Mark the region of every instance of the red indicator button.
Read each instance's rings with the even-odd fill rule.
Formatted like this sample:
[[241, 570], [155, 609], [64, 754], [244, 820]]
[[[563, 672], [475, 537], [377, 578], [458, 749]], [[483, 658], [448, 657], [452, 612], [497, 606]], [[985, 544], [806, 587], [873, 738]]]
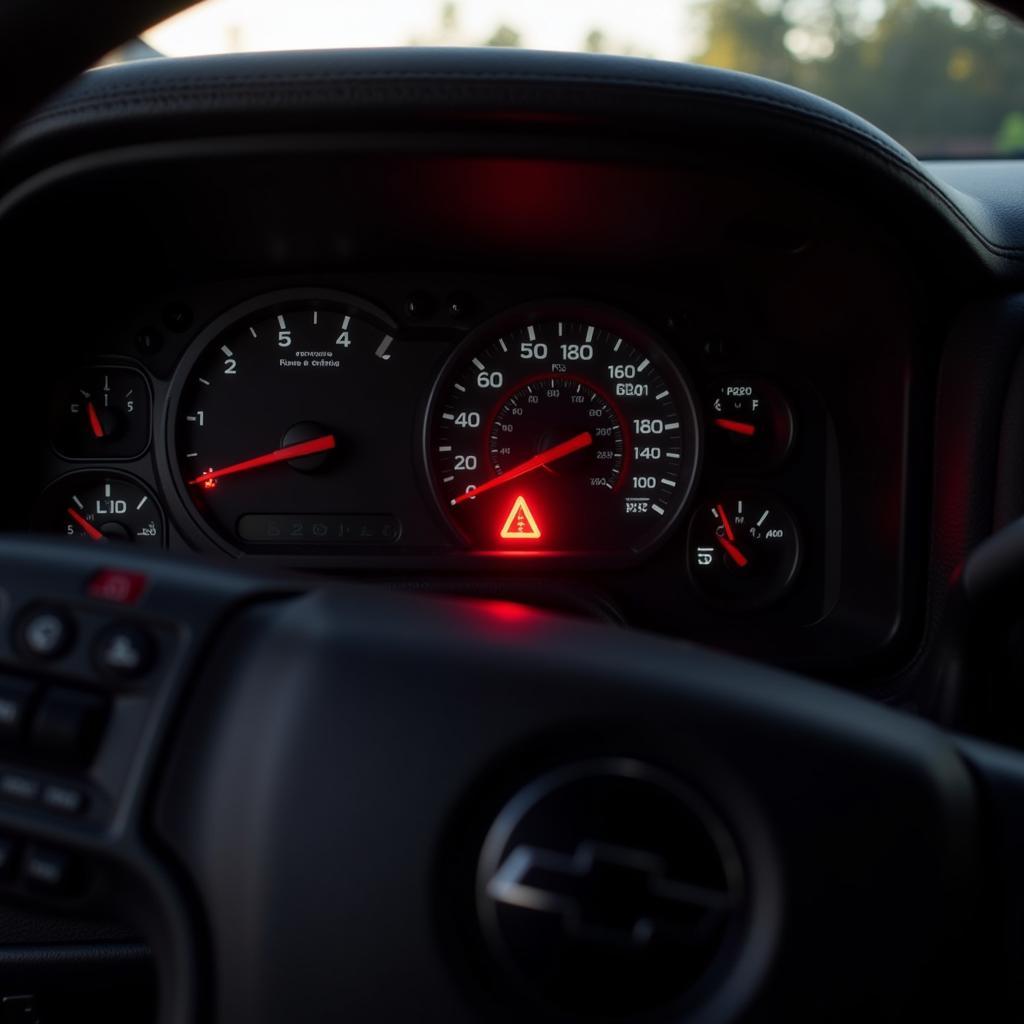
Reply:
[[537, 539], [541, 538], [541, 532], [533, 515], [524, 497], [520, 495], [516, 499], [500, 532], [500, 538], [505, 539]]
[[87, 584], [86, 592], [89, 597], [125, 605], [135, 604], [145, 589], [148, 578], [142, 574], [118, 570], [104, 569], [97, 572]]

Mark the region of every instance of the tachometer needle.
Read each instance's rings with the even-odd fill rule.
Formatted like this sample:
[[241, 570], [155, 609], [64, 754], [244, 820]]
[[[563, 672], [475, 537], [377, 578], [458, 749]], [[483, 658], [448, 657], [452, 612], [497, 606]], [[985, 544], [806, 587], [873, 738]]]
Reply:
[[94, 540], [104, 540], [106, 539], [102, 533], [75, 510], [74, 508], [68, 507], [66, 511], [69, 517], [79, 526], [84, 530], [88, 537]]
[[87, 403], [87, 412], [91, 428], [94, 435], [97, 439], [103, 438], [105, 435], [100, 419], [93, 403], [91, 401]]
[[754, 436], [756, 429], [754, 425], [734, 420], [719, 418], [714, 420], [714, 424], [720, 428], [740, 435], [749, 437]]
[[283, 447], [250, 459], [221, 468], [209, 470], [189, 482], [190, 485], [198, 485], [223, 477], [322, 452], [335, 448], [336, 440], [332, 433], [311, 440]]
[[742, 568], [748, 564], [748, 560], [738, 548], [728, 539], [724, 536], [720, 535], [716, 535], [716, 539], [736, 565]]
[[589, 446], [594, 442], [590, 432], [583, 432], [568, 440], [543, 451], [501, 474], [487, 481], [471, 491], [458, 496], [451, 501], [451, 505], [457, 505], [510, 482], [524, 475]]

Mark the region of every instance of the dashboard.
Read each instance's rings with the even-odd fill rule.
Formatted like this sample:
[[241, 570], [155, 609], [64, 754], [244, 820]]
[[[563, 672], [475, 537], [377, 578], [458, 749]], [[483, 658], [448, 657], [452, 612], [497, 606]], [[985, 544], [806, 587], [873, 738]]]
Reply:
[[[30, 140], [7, 161], [20, 178], [0, 209], [12, 277], [7, 330], [30, 341], [12, 355], [12, 379], [27, 380], [35, 400], [6, 425], [26, 441], [10, 454], [21, 497], [2, 511], [4, 528], [59, 534], [72, 543], [130, 544], [277, 569], [535, 604], [679, 636], [837, 679], [895, 669], [917, 642], [923, 607], [912, 585], [926, 577], [929, 452], [917, 442], [929, 434], [939, 356], [931, 342], [955, 299], [934, 284], [957, 267], [937, 245], [935, 266], [909, 259], [895, 213], [764, 161], [756, 180], [725, 151], [670, 152], [654, 140], [532, 127], [515, 140], [466, 125], [458, 133], [357, 137], [290, 124], [262, 134], [219, 126], [209, 135], [133, 136], [122, 128], [83, 157], [73, 134]], [[38, 225], [59, 223], [59, 245]]]

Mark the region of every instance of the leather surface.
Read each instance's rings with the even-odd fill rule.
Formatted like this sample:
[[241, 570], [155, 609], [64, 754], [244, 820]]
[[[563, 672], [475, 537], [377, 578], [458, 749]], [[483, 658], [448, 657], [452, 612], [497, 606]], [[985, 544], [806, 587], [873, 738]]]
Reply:
[[[152, 965], [148, 948], [138, 943], [118, 940], [110, 933], [91, 938], [67, 939], [64, 944], [44, 945], [21, 945], [4, 948], [0, 953], [0, 973], [7, 989], [16, 978], [19, 984], [36, 984], [47, 981], [47, 973], [64, 966], [74, 971], [78, 983], [92, 979], [98, 985], [108, 984], [114, 971], [132, 971], [149, 979]], [[57, 936], [51, 936], [54, 943], [58, 941]]]
[[129, 941], [135, 937], [132, 931], [122, 925], [112, 922], [87, 920], [72, 916], [49, 913], [35, 909], [28, 910], [5, 905], [0, 912], [0, 966], [4, 963], [4, 958], [13, 951], [40, 941], [71, 944]]
[[307, 128], [440, 131], [474, 124], [558, 127], [562, 132], [589, 128], [595, 141], [606, 127], [652, 135], [699, 156], [706, 152], [708, 139], [717, 139], [754, 167], [766, 157], [787, 159], [795, 170], [822, 178], [836, 174], [836, 189], [888, 189], [893, 204], [925, 210], [994, 270], [1024, 262], [1024, 238], [995, 206], [941, 182], [935, 174], [878, 129], [834, 104], [795, 89], [752, 76], [700, 66], [604, 56], [503, 50], [401, 49], [257, 54], [147, 61], [89, 72], [26, 120], [5, 152], [8, 168], [34, 151], [52, 160], [60, 142], [89, 145], [200, 134]]
[[1020, 251], [1024, 246], [1024, 161], [1016, 160], [927, 161], [924, 166], [940, 184], [949, 196], [987, 237], [997, 240], [1006, 247]]

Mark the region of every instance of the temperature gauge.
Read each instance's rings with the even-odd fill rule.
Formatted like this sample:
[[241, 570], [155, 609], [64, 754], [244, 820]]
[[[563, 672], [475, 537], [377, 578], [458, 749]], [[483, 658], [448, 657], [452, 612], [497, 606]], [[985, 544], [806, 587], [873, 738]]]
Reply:
[[789, 405], [779, 390], [767, 382], [745, 379], [734, 379], [722, 384], [714, 394], [711, 404], [708, 438], [717, 465], [746, 470], [764, 470], [772, 468], [783, 459], [791, 447], [794, 431], [793, 416]]
[[781, 596], [791, 584], [798, 566], [800, 550], [799, 538], [793, 519], [779, 502], [765, 497], [750, 496], [729, 498], [699, 506], [691, 523], [688, 541], [688, 559], [692, 578], [703, 593], [717, 603], [739, 607], [763, 605]]
[[150, 405], [148, 388], [144, 377], [139, 371], [126, 367], [97, 367], [65, 381], [58, 390], [52, 409], [52, 433], [55, 450], [66, 459], [130, 459], [141, 455], [148, 445], [150, 433]]
[[157, 547], [163, 546], [163, 514], [155, 498], [141, 483], [126, 475], [82, 472], [70, 474], [54, 482], [44, 493], [40, 500], [36, 521], [37, 527], [47, 532], [94, 541], [118, 541]]

